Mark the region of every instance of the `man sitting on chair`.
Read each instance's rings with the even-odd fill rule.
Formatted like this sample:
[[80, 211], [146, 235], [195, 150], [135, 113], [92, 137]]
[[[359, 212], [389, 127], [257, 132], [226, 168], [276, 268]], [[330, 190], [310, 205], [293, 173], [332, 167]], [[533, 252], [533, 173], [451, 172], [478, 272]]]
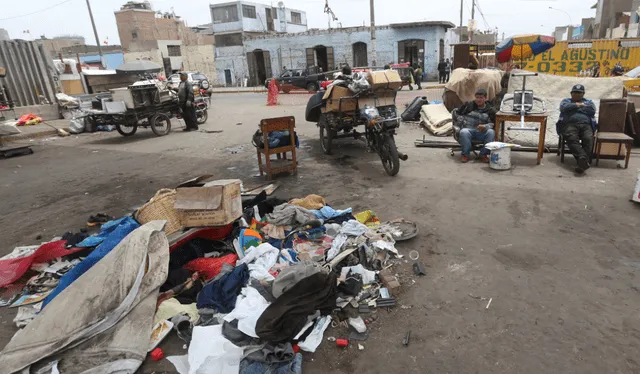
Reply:
[[591, 157], [594, 139], [592, 123], [594, 123], [596, 109], [594, 103], [590, 100], [584, 98], [585, 90], [584, 85], [578, 84], [572, 88], [571, 97], [563, 100], [560, 105], [560, 110], [562, 118], [562, 133], [567, 144], [571, 152], [576, 159], [578, 165], [575, 169], [576, 173], [581, 174], [589, 168], [589, 164]]
[[[458, 140], [462, 149], [461, 163], [465, 163], [469, 161], [469, 156], [472, 149], [472, 140], [477, 140], [481, 141], [485, 144], [494, 141], [495, 135], [493, 128], [496, 116], [496, 110], [487, 102], [487, 91], [483, 89], [479, 89], [475, 94], [475, 100], [466, 103], [456, 111], [460, 119], [459, 124], [461, 128]], [[483, 148], [480, 152], [480, 160], [485, 163], [489, 162], [488, 154], [490, 150]]]

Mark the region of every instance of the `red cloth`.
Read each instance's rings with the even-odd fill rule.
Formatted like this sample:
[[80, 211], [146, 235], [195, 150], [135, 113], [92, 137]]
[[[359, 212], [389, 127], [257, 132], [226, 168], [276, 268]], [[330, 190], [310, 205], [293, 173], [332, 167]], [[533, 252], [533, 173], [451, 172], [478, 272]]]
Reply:
[[46, 262], [75, 253], [86, 248], [73, 248], [67, 249], [65, 248], [66, 242], [65, 240], [61, 240], [42, 244], [31, 256], [13, 259], [0, 260], [0, 287], [4, 287], [12, 283], [22, 277], [29, 269], [33, 263], [41, 263]]
[[233, 223], [225, 226], [205, 228], [200, 229], [180, 239], [174, 243], [170, 244], [170, 253], [184, 244], [188, 242], [193, 239], [198, 238], [214, 240], [224, 240], [231, 232], [233, 228]]
[[184, 268], [191, 271], [196, 271], [202, 275], [208, 280], [213, 278], [220, 273], [222, 267], [224, 263], [227, 263], [234, 266], [238, 258], [237, 254], [230, 254], [217, 258], [199, 258], [191, 261], [184, 265]]
[[267, 105], [269, 106], [273, 106], [277, 105], [277, 102], [279, 94], [279, 87], [278, 87], [276, 79], [271, 79], [271, 80], [268, 87], [268, 96]]

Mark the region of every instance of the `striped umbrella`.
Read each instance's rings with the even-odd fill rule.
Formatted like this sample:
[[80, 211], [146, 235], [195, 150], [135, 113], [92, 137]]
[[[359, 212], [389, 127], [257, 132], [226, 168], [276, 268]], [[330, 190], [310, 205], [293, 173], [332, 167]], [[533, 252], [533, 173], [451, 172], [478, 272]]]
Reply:
[[536, 35], [517, 35], [503, 40], [496, 48], [496, 58], [499, 63], [504, 63], [510, 61], [521, 61], [532, 57], [548, 50], [555, 45], [555, 38], [550, 36]]

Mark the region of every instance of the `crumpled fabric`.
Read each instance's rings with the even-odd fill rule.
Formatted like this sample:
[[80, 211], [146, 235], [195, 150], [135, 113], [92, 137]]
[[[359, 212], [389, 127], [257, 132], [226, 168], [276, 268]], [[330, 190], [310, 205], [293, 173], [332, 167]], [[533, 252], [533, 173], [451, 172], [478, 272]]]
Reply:
[[196, 303], [188, 304], [181, 304], [176, 298], [172, 298], [162, 302], [158, 307], [155, 316], [154, 321], [154, 325], [162, 321], [167, 320], [179, 314], [186, 314], [190, 317], [191, 322], [195, 324], [198, 321], [199, 317], [198, 311]]
[[349, 237], [345, 234], [341, 232], [334, 239], [331, 247], [327, 253], [327, 261], [329, 261], [336, 257], [341, 251], [345, 244], [348, 238]]
[[319, 272], [301, 280], [285, 292], [262, 313], [256, 325], [256, 332], [262, 340], [277, 343], [291, 341], [300, 331], [307, 322], [307, 317], [318, 310], [324, 315], [329, 314], [336, 307], [337, 287], [337, 276], [333, 273]]
[[261, 346], [251, 347], [245, 347], [245, 358], [252, 361], [262, 362], [270, 364], [276, 363], [287, 362], [291, 361], [294, 357], [295, 353], [290, 342], [276, 344], [269, 342]]
[[286, 237], [285, 230], [285, 226], [278, 226], [271, 224], [267, 224], [260, 229], [261, 232], [270, 238], [279, 239], [285, 239]]
[[230, 322], [237, 318], [238, 322], [238, 330], [251, 337], [258, 338], [258, 336], [255, 331], [255, 327], [258, 319], [262, 313], [269, 305], [269, 304], [261, 294], [254, 287], [244, 287], [237, 299], [235, 308], [228, 314], [224, 318], [225, 321]]
[[297, 205], [289, 204], [285, 203], [275, 207], [272, 213], [266, 215], [265, 218], [266, 222], [279, 226], [293, 226], [306, 223], [317, 218], [315, 214], [304, 208]]
[[244, 264], [248, 264], [252, 279], [271, 281], [275, 278], [268, 272], [272, 267], [276, 265], [280, 251], [268, 243], [264, 243], [256, 247], [249, 248], [242, 259], [238, 260], [237, 265]]
[[111, 221], [103, 225], [101, 229], [101, 233], [87, 238], [78, 247], [98, 245], [98, 247], [94, 250], [81, 262], [63, 276], [61, 278], [57, 287], [45, 299], [43, 303], [43, 309], [59, 294], [102, 259], [126, 237], [132, 232], [141, 226], [140, 224], [131, 217], [124, 217], [115, 221]]
[[277, 298], [300, 281], [305, 278], [318, 272], [325, 271], [319, 264], [309, 261], [305, 261], [282, 269], [273, 282], [272, 289], [273, 296]]
[[217, 325], [215, 326], [198, 326], [194, 327], [191, 343], [189, 346], [188, 355], [180, 356], [170, 356], [166, 358], [176, 367], [176, 371], [180, 374], [234, 374], [239, 373], [239, 367], [243, 354], [243, 349], [235, 345], [225, 338], [222, 333], [222, 326]]
[[234, 265], [238, 259], [238, 255], [234, 253], [227, 255], [215, 258], [201, 258], [195, 259], [191, 261], [184, 265], [185, 269], [201, 274], [207, 280], [214, 278], [215, 276], [219, 274], [222, 267], [225, 263]]
[[348, 213], [352, 213], [352, 207], [344, 210], [337, 210], [329, 206], [325, 206], [318, 210], [310, 210], [318, 219], [328, 220], [337, 217], [341, 216]]
[[358, 236], [362, 235], [367, 232], [369, 228], [363, 224], [355, 220], [351, 220], [342, 224], [342, 228], [340, 232], [351, 236]]
[[315, 194], [311, 194], [302, 199], [294, 199], [289, 202], [289, 204], [297, 205], [310, 210], [317, 210], [327, 205], [323, 197]]
[[208, 308], [212, 308], [222, 313], [230, 313], [235, 307], [237, 297], [241, 290], [247, 283], [249, 279], [249, 270], [247, 264], [240, 264], [230, 273], [226, 274], [218, 280], [206, 284], [198, 295], [197, 300], [197, 305], [198, 309]]
[[248, 359], [241, 360], [239, 374], [302, 374], [302, 364], [303, 358], [301, 354], [298, 352], [290, 362], [269, 364], [264, 362], [252, 361]]
[[375, 213], [371, 210], [367, 210], [362, 212], [361, 212], [354, 215], [357, 221], [361, 223], [366, 225], [367, 227], [374, 228], [378, 227], [381, 223], [380, 220]]
[[360, 274], [362, 277], [362, 283], [365, 285], [372, 283], [375, 281], [376, 272], [365, 269], [362, 264], [357, 264], [359, 265], [348, 267], [343, 267], [341, 270], [341, 278], [346, 278], [350, 272], [351, 273]]

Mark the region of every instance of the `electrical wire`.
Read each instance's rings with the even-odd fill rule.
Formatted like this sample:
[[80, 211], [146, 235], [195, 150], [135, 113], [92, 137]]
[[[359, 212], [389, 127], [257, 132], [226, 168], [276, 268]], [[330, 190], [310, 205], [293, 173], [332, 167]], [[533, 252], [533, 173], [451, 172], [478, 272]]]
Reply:
[[4, 18], [0, 18], [0, 21], [4, 21], [19, 18], [28, 16], [39, 13], [69, 2], [74, 0], [66, 0], [61, 2], [42, 9], [29, 13], [21, 15]]
[[491, 29], [491, 27], [487, 20], [486, 19], [484, 14], [481, 8], [480, 7], [479, 0], [476, 0], [475, 5], [476, 3], [476, 8], [477, 8], [484, 22], [485, 26], [487, 29]]

